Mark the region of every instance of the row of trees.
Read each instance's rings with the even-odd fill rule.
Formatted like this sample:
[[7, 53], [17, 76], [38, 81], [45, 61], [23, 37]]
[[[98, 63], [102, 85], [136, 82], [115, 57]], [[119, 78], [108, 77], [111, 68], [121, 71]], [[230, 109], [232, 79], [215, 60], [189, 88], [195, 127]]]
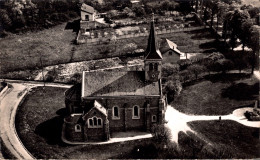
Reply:
[[42, 1], [34, 0], [25, 0], [23, 1], [6, 1], [2, 2], [0, 12], [0, 22], [4, 31], [15, 32], [19, 32], [31, 30], [39, 30], [44, 28], [48, 28], [55, 25], [59, 24], [59, 23], [68, 21], [70, 19], [78, 17], [79, 9], [79, 1], [72, 1], [68, 0], [66, 1], [62, 1], [40, 0]]
[[[194, 6], [196, 12], [202, 17], [206, 24], [208, 24], [208, 20], [210, 19], [209, 27], [215, 28], [215, 31], [219, 31], [219, 26], [222, 26], [222, 37], [229, 48], [233, 51], [237, 45], [242, 44], [242, 54], [237, 54], [235, 58], [231, 59], [234, 63], [240, 59], [245, 59], [246, 56], [251, 65], [252, 73], [253, 73], [256, 63], [257, 58], [259, 53], [259, 31], [254, 27], [255, 23], [259, 25], [259, 21], [260, 9], [256, 7], [249, 5], [241, 5], [241, 0], [230, 1], [224, 0], [192, 0], [191, 4]], [[252, 52], [245, 52], [245, 47], [251, 48]], [[216, 19], [216, 24], [214, 24], [214, 19]], [[244, 54], [248, 53], [248, 55]]]
[[165, 83], [164, 88], [164, 92], [167, 93], [168, 98], [167, 96], [169, 102], [173, 101], [175, 96], [180, 94], [180, 93], [182, 89], [182, 83], [185, 83], [193, 80], [197, 80], [198, 79], [200, 75], [205, 75], [213, 73], [219, 73], [224, 74], [228, 71], [234, 69], [238, 69], [241, 73], [241, 70], [246, 68], [249, 64], [248, 65], [248, 60], [244, 59], [236, 59], [236, 61], [232, 61], [232, 60], [226, 58], [223, 54], [216, 52], [208, 55], [204, 55], [202, 54], [195, 56], [188, 60], [181, 60], [176, 64], [172, 64], [168, 63], [163, 65], [163, 73], [162, 75], [164, 78]]

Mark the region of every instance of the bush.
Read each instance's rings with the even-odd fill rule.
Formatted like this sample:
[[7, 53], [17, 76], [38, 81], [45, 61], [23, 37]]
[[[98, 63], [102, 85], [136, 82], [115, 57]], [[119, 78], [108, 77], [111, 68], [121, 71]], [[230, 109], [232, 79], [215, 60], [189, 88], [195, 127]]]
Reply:
[[164, 89], [164, 91], [167, 95], [167, 98], [169, 103], [173, 101], [174, 100], [174, 96], [177, 95], [179, 95], [182, 89], [182, 85], [179, 80], [169, 80], [168, 83], [167, 81]]
[[220, 59], [218, 60], [212, 64], [211, 69], [213, 71], [220, 72], [224, 73], [223, 74], [232, 69], [233, 69], [234, 65], [232, 61], [227, 59]]
[[185, 60], [180, 60], [177, 62], [179, 65], [180, 66], [180, 70], [185, 70], [188, 66], [192, 64], [192, 61], [188, 59], [183, 59]]
[[206, 69], [204, 66], [196, 64], [194, 64], [192, 65], [187, 68], [189, 71], [190, 72], [194, 74], [197, 80], [199, 74], [207, 70]]
[[163, 77], [167, 77], [177, 73], [179, 72], [179, 67], [180, 66], [169, 63], [165, 63], [167, 64], [163, 64], [162, 69], [162, 75]]
[[190, 80], [191, 78], [190, 72], [187, 70], [183, 70], [185, 71], [181, 71], [179, 74], [180, 77], [180, 81], [185, 83], [185, 82]]
[[156, 141], [162, 144], [167, 144], [171, 139], [171, 133], [169, 128], [165, 127], [165, 125], [163, 124], [154, 124], [151, 129], [151, 133], [155, 141]]

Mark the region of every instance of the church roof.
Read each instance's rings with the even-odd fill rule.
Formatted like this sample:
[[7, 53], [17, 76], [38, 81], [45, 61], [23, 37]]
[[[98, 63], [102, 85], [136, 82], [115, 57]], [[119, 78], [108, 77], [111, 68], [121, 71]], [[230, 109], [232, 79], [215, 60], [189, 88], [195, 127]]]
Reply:
[[99, 102], [95, 100], [94, 103], [93, 108], [95, 108], [99, 111], [106, 116], [107, 116], [107, 109], [100, 104]]
[[84, 71], [83, 74], [82, 97], [86, 97], [107, 96], [143, 96], [141, 95], [148, 96], [155, 96], [160, 95], [160, 81], [156, 82], [146, 82], [145, 79], [145, 72], [143, 71], [94, 71], [90, 72]]
[[95, 11], [93, 7], [88, 5], [84, 3], [81, 5], [81, 10], [86, 12], [89, 13], [93, 14]]
[[161, 53], [157, 48], [155, 33], [154, 24], [154, 20], [152, 20], [151, 24], [149, 37], [147, 47], [145, 54], [145, 59], [162, 59], [162, 57]]

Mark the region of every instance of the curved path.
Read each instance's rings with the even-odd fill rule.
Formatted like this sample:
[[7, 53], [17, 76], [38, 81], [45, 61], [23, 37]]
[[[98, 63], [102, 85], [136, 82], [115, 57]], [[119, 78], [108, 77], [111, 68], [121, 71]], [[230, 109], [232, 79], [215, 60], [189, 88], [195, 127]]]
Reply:
[[[3, 142], [6, 147], [12, 154], [15, 158], [20, 159], [34, 159], [34, 158], [23, 145], [18, 136], [15, 127], [15, 119], [17, 108], [29, 89], [35, 87], [39, 86], [43, 86], [43, 84], [41, 83], [33, 83], [33, 84], [25, 82], [20, 81], [18, 81], [23, 83], [11, 83], [11, 86], [4, 95], [0, 97], [0, 128], [1, 138]], [[64, 87], [68, 88], [72, 86], [68, 85], [56, 84], [50, 83], [45, 85], [47, 86], [60, 87]]]
[[171, 130], [172, 136], [172, 140], [177, 143], [178, 143], [178, 134], [180, 131], [187, 132], [187, 131], [194, 132], [188, 125], [187, 123], [189, 122], [196, 121], [204, 121], [215, 120], [219, 120], [219, 117], [221, 116], [221, 120], [232, 120], [244, 125], [247, 126], [251, 127], [260, 128], [260, 121], [249, 121], [245, 118], [244, 113], [246, 110], [251, 111], [254, 109], [252, 108], [247, 108], [249, 107], [234, 110], [232, 114], [228, 115], [218, 115], [214, 116], [196, 115], [189, 115], [182, 113], [175, 109], [171, 106], [168, 106], [166, 111], [165, 114], [165, 118], [168, 123], [165, 125]]

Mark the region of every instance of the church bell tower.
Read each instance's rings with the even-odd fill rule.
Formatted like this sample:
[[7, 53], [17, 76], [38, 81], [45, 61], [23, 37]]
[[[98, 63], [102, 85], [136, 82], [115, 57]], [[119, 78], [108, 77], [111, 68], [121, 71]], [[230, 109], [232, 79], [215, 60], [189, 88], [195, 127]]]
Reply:
[[162, 61], [162, 57], [161, 53], [157, 48], [155, 33], [154, 24], [154, 14], [151, 22], [150, 31], [147, 47], [147, 48], [145, 52], [144, 61], [145, 77], [146, 81], [153, 82], [155, 82], [161, 79]]

